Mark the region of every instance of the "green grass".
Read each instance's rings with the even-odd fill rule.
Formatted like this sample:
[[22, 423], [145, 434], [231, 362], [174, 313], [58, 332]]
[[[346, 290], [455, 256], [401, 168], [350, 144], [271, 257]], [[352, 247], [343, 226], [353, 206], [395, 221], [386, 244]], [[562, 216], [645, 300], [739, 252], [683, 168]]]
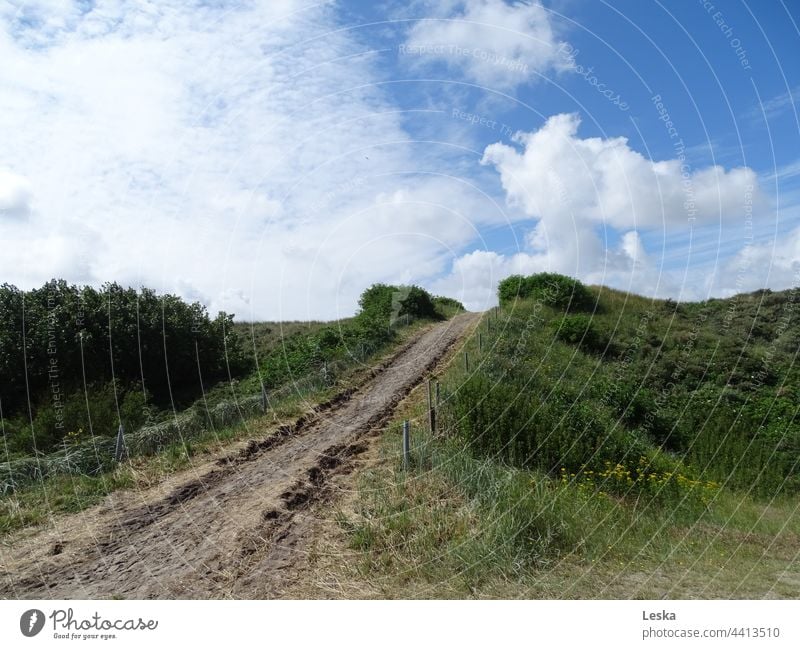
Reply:
[[[187, 440], [178, 441], [152, 456], [135, 457], [120, 466], [96, 476], [58, 475], [24, 486], [0, 498], [0, 538], [22, 528], [46, 524], [55, 515], [78, 512], [97, 504], [115, 490], [129, 488], [147, 488], [166, 476], [188, 468], [222, 451], [236, 441], [265, 435], [279, 424], [296, 419], [314, 405], [325, 401], [349, 385], [358, 383], [365, 374], [367, 368], [380, 357], [377, 353], [364, 364], [357, 362], [343, 366], [335, 382], [328, 384], [313, 383], [303, 389], [293, 390], [270, 400], [270, 410], [266, 415], [223, 428], [201, 431]], [[387, 355], [429, 325], [428, 321], [414, 320], [408, 325], [398, 329], [396, 338], [379, 351]], [[210, 403], [237, 396], [244, 396], [239, 385], [224, 384], [216, 387], [209, 399]]]
[[357, 578], [379, 586], [383, 597], [545, 597], [549, 598], [628, 597], [795, 597], [800, 568], [796, 563], [800, 537], [800, 516], [795, 500], [785, 497], [766, 503], [725, 491], [701, 514], [654, 506], [638, 511], [620, 499], [579, 489], [532, 470], [518, 469], [493, 460], [479, 460], [451, 439], [432, 439], [425, 431], [421, 394], [403, 415], [412, 419], [413, 461], [409, 472], [402, 471], [399, 427], [395, 423], [381, 440], [382, 463], [362, 475], [354, 511], [338, 515], [350, 547], [359, 553], [355, 568]]
[[297, 335], [313, 335], [332, 325], [351, 323], [352, 317], [334, 323], [322, 321], [250, 322], [234, 322], [233, 328], [248, 353], [257, 357], [262, 358], [275, 351], [280, 349], [287, 338]]
[[136, 483], [134, 473], [130, 467], [120, 467], [114, 471], [97, 476], [57, 476], [37, 485], [28, 486], [0, 500], [0, 537], [20, 528], [45, 524], [54, 515], [81, 511], [102, 501], [108, 493], [117, 489], [133, 487]]
[[[58, 475], [24, 486], [0, 499], [0, 537], [22, 528], [46, 524], [53, 516], [81, 511], [99, 503], [109, 494], [119, 489], [147, 488], [167, 476], [205, 461], [234, 442], [259, 434], [266, 434], [277, 422], [296, 417], [304, 410], [303, 404], [294, 399], [288, 399], [275, 405], [275, 410], [266, 416], [226, 428], [203, 432], [189, 441], [174, 443], [155, 455], [137, 457], [97, 476], [69, 475]], [[322, 401], [330, 392], [320, 393], [316, 397]]]
[[[790, 349], [797, 349], [798, 333], [784, 326], [794, 296], [761, 292], [707, 303], [675, 305], [592, 286], [594, 305], [570, 314], [532, 298], [507, 302], [498, 315], [488, 312], [476, 334], [469, 339], [440, 378], [445, 403], [438, 412], [442, 435], [432, 439], [425, 430], [424, 396], [418, 390], [398, 417], [412, 420], [415, 458], [407, 474], [399, 464], [399, 420], [390, 427], [382, 441], [383, 462], [364, 477], [354, 509], [339, 520], [351, 546], [360, 555], [359, 576], [392, 597], [796, 597], [799, 580], [800, 514], [796, 499], [798, 428], [787, 402], [799, 387]], [[464, 351], [470, 356], [470, 370], [465, 370]]]

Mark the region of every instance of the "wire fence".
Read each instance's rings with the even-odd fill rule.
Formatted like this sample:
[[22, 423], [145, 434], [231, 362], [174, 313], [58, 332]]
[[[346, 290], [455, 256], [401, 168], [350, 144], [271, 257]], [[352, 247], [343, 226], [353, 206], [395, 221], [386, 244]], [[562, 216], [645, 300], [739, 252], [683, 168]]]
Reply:
[[[370, 350], [363, 350], [362, 357], [327, 362], [319, 369], [269, 392], [266, 396], [262, 393], [234, 398], [209, 407], [199, 402], [164, 421], [147, 425], [124, 435], [124, 455], [128, 457], [154, 455], [177, 443], [189, 442], [209, 432], [243, 424], [248, 420], [264, 414], [279, 403], [291, 398], [303, 399], [334, 385], [343, 373], [368, 357]], [[115, 437], [109, 430], [109, 436], [95, 436], [78, 443], [65, 445], [62, 449], [49, 454], [0, 462], [0, 495], [6, 495], [27, 484], [35, 483], [56, 475], [97, 476], [117, 466]]]

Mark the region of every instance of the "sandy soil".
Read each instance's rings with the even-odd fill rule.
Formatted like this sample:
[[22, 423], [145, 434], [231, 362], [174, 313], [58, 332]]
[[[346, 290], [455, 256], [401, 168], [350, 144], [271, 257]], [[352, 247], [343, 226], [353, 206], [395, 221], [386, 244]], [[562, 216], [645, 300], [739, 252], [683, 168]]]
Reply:
[[270, 598], [289, 592], [314, 541], [318, 508], [335, 494], [334, 483], [357, 467], [358, 458], [367, 448], [366, 437], [380, 429], [400, 401], [477, 321], [478, 314], [462, 314], [425, 332], [382, 367], [376, 369], [374, 377], [358, 390], [345, 392], [312, 414], [259, 440], [254, 440], [234, 453], [143, 491], [113, 493], [103, 504], [78, 514], [56, 518], [46, 529], [19, 533], [0, 546], [0, 596], [8, 598]]

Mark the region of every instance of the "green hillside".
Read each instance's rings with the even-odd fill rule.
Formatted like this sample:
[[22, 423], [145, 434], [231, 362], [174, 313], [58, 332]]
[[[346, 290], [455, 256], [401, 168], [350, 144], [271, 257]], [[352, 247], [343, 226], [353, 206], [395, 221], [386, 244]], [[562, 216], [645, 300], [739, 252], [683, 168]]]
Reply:
[[[651, 476], [672, 475], [668, 488], [681, 476], [703, 485], [702, 489], [723, 487], [770, 497], [782, 492], [795, 493], [800, 487], [800, 426], [795, 423], [800, 387], [800, 374], [794, 361], [800, 342], [793, 292], [772, 293], [767, 291], [699, 303], [654, 302], [608, 289], [588, 289], [580, 285], [559, 287], [553, 278], [541, 290], [521, 291], [521, 298], [505, 298], [496, 336], [487, 335], [488, 352], [481, 358], [479, 368], [454, 390], [452, 405], [459, 435], [479, 454], [500, 458], [515, 466], [540, 469], [552, 475], [563, 470], [583, 481], [597, 481], [608, 465], [622, 465], [633, 481], [618, 484], [608, 475], [597, 484], [626, 497], [643, 491], [659, 497], [666, 488], [650, 489]], [[517, 283], [514, 277], [502, 282], [500, 292]]]
[[[402, 415], [411, 419], [415, 442], [413, 474], [400, 471], [397, 427], [385, 438], [386, 465], [366, 477], [356, 514], [345, 522], [353, 547], [363, 551], [369, 577], [389, 580], [404, 596], [441, 581], [440, 595], [462, 596], [474, 591], [505, 596], [562, 596], [547, 589], [589, 587], [590, 592], [572, 590], [564, 596], [663, 596], [651, 583], [642, 591], [624, 584], [624, 575], [632, 570], [658, 573], [692, 565], [696, 572], [677, 575], [676, 580], [707, 579], [713, 594], [766, 593], [794, 559], [788, 548], [800, 546], [796, 500], [800, 482], [800, 426], [796, 420], [800, 383], [795, 357], [800, 344], [795, 291], [764, 291], [695, 303], [652, 300], [602, 287], [589, 287], [560, 275], [507, 278], [499, 287], [501, 308], [485, 313], [479, 329], [439, 378], [442, 403], [438, 410], [438, 435], [427, 433], [426, 397], [419, 395]], [[736, 562], [751, 563], [753, 583], [740, 583], [747, 570]], [[738, 590], [721, 581], [739, 574]]]

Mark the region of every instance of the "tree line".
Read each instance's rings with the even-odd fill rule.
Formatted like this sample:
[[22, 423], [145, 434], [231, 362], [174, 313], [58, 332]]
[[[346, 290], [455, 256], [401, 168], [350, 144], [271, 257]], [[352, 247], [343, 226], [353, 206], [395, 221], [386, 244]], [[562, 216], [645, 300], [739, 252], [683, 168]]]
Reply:
[[232, 328], [233, 316], [222, 312], [212, 319], [201, 303], [187, 303], [173, 294], [160, 295], [150, 289], [124, 288], [116, 283], [107, 283], [98, 289], [88, 286], [79, 287], [55, 278], [40, 288], [24, 291], [5, 283], [0, 288], [0, 398], [7, 450], [10, 454], [49, 450], [65, 437], [109, 433], [121, 418], [133, 426], [143, 423], [148, 407], [159, 408], [178, 403], [196, 394], [202, 384], [243, 373], [247, 368], [247, 360]]

